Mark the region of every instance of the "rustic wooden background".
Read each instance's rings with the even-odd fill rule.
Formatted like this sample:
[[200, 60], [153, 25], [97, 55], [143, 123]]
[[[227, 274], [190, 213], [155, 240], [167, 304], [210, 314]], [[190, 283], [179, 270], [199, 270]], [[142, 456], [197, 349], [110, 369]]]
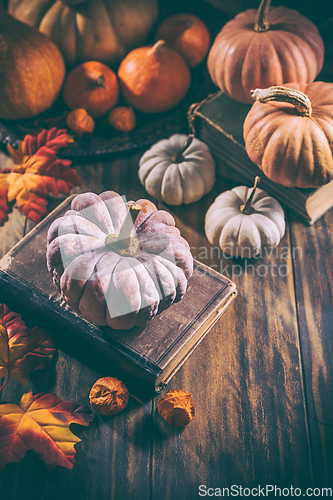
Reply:
[[[124, 412], [112, 418], [96, 416], [88, 428], [72, 427], [82, 440], [77, 446], [76, 463], [73, 470], [56, 468], [50, 472], [32, 451], [19, 463], [7, 465], [0, 475], [0, 499], [50, 499], [80, 497], [84, 499], [147, 500], [198, 499], [199, 484], [215, 487], [274, 485], [281, 487], [332, 487], [333, 445], [333, 405], [332, 390], [333, 368], [332, 312], [333, 210], [310, 228], [287, 213], [287, 229], [278, 250], [260, 260], [244, 261], [221, 258], [211, 248], [205, 237], [203, 226], [205, 211], [219, 192], [232, 186], [230, 181], [220, 180], [212, 192], [194, 205], [172, 209], [182, 234], [191, 244], [194, 257], [230, 276], [236, 283], [239, 294], [234, 303], [172, 380], [168, 388], [179, 388], [193, 393], [197, 417], [184, 429], [172, 429], [157, 415], [157, 405], [161, 395], [144, 404], [132, 398]], [[141, 152], [101, 163], [77, 165], [77, 170], [83, 180], [81, 191], [117, 190], [129, 199], [147, 196], [136, 175]], [[46, 380], [43, 388], [66, 400], [88, 405], [88, 394], [92, 385], [103, 373], [96, 371], [60, 350], [56, 366], [56, 381]], [[10, 247], [31, 225], [13, 209], [11, 220], [0, 229], [1, 252]], [[1, 395], [1, 401], [18, 402], [25, 389], [11, 380]], [[35, 390], [41, 386], [41, 380], [30, 386]]]
[[[175, 376], [162, 394], [144, 404], [131, 397], [125, 412], [109, 419], [97, 415], [87, 429], [73, 424], [72, 429], [82, 440], [76, 447], [76, 463], [72, 471], [57, 467], [50, 472], [31, 450], [19, 464], [8, 464], [0, 474], [0, 499], [48, 500], [81, 498], [86, 500], [189, 500], [199, 498], [199, 486], [229, 488], [233, 485], [248, 487], [271, 485], [282, 487], [318, 488], [333, 487], [333, 401], [332, 392], [333, 372], [332, 297], [333, 275], [333, 210], [310, 228], [286, 212], [287, 228], [278, 250], [260, 260], [242, 261], [223, 258], [212, 250], [204, 234], [204, 214], [218, 193], [233, 186], [230, 181], [220, 180], [212, 192], [199, 202], [187, 207], [175, 208], [167, 207], [174, 215], [183, 235], [191, 244], [194, 257], [222, 272], [235, 281], [238, 289], [238, 298]], [[84, 181], [80, 191], [115, 190], [131, 199], [147, 196], [137, 177], [138, 161], [143, 151], [92, 164], [82, 164], [75, 166]], [[106, 372], [97, 371], [60, 350], [53, 378], [31, 380], [30, 389], [52, 391], [62, 399], [88, 405], [88, 394], [93, 383]], [[172, 429], [156, 414], [159, 398], [170, 388], [179, 388], [193, 393], [196, 410], [195, 420], [185, 429]], [[302, 12], [319, 25], [326, 44], [326, 75], [333, 77], [332, 6], [324, 0], [283, 0], [272, 4], [285, 4]], [[14, 207], [7, 222], [0, 229], [0, 256], [33, 227]], [[258, 6], [258, 0], [209, 0], [231, 16], [244, 8]], [[11, 379], [0, 397], [0, 401], [18, 402], [25, 389]], [[0, 167], [6, 166], [7, 158], [0, 153]]]

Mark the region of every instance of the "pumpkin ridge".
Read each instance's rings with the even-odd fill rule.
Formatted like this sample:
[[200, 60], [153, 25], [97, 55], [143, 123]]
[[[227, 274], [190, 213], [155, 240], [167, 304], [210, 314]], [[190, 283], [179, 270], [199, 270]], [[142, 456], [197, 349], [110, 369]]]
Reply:
[[[298, 83], [306, 83], [310, 80], [311, 82], [316, 77], [319, 72], [319, 69], [317, 60], [313, 53], [309, 49], [309, 45], [307, 41], [303, 38], [294, 33], [288, 32], [288, 40], [293, 44], [295, 49], [301, 54], [302, 64], [305, 64], [306, 70], [306, 74], [305, 81], [302, 79], [298, 80]], [[314, 63], [315, 65], [315, 72], [314, 69]], [[308, 59], [311, 57], [311, 61]]]
[[[323, 129], [319, 127], [313, 120], [312, 122], [312, 126], [315, 130], [310, 131], [310, 134], [313, 151], [314, 167], [314, 175], [316, 180], [316, 185], [320, 185], [325, 184], [332, 179], [333, 169], [333, 165], [332, 150], [327, 140], [327, 137]], [[324, 155], [328, 161], [322, 161], [320, 166], [320, 157], [322, 159]], [[321, 168], [318, 168], [319, 165]]]
[[[243, 248], [240, 239], [240, 237], [242, 233], [243, 226], [244, 226], [244, 230], [245, 232], [249, 230], [249, 226], [252, 225], [254, 229], [257, 234], [258, 242], [258, 246], [257, 244], [253, 255], [257, 255], [258, 251], [259, 248], [259, 252], [260, 251], [262, 244], [262, 239], [260, 230], [254, 222], [252, 218], [252, 214], [248, 216], [244, 215], [244, 217], [239, 225], [239, 229], [237, 237], [237, 247], [238, 253], [242, 258], [243, 256]], [[252, 239], [254, 235], [252, 232]]]
[[263, 164], [263, 152], [267, 146], [272, 134], [270, 130], [275, 130], [273, 124], [270, 124], [268, 128], [266, 122], [266, 117], [273, 114], [277, 112], [277, 109], [273, 106], [267, 106], [267, 110], [271, 112], [266, 113], [257, 123], [254, 119], [254, 123], [249, 125], [247, 133], [245, 139], [246, 144], [250, 143], [249, 142], [248, 136], [252, 137], [251, 138], [250, 146], [252, 147], [255, 152], [255, 154], [259, 159], [260, 166]]
[[[309, 95], [308, 97], [311, 101], [312, 108], [316, 108], [316, 101], [318, 101], [318, 99], [324, 95], [326, 96], [327, 94], [327, 89], [323, 88], [323, 89], [318, 95], [316, 91], [313, 99], [310, 99]], [[318, 83], [327, 83], [325, 82], [313, 82], [313, 85]], [[325, 104], [319, 104], [318, 107], [325, 106]], [[317, 110], [313, 109], [313, 112], [316, 113], [316, 111]], [[307, 92], [308, 91], [303, 92], [308, 95]], [[332, 104], [328, 104], [329, 106], [333, 106]]]
[[[274, 76], [274, 84], [277, 85], [280, 80], [282, 85], [284, 81], [284, 77], [282, 67], [281, 67], [279, 54], [277, 48], [273, 42], [271, 38], [269, 30], [265, 33], [266, 37], [266, 44], [270, 44], [272, 53], [270, 59], [273, 60], [273, 55], [277, 60], [279, 64], [278, 63], [278, 68], [274, 67], [274, 72], [280, 71], [279, 72], [280, 74], [278, 79], [278, 77], [276, 73]], [[264, 74], [268, 73], [266, 68], [264, 67], [266, 66], [261, 65], [262, 73], [263, 74]], [[262, 58], [260, 54], [260, 62], [262, 62]], [[269, 68], [270, 66], [270, 62], [268, 66]]]
[[[285, 32], [276, 31], [274, 34], [274, 38], [279, 41], [280, 46], [282, 43], [283, 47], [282, 54], [281, 54], [283, 57], [286, 50], [290, 56], [290, 59], [293, 61], [291, 65], [296, 74], [295, 78], [290, 78], [285, 75], [285, 71], [284, 64], [282, 64], [282, 73], [283, 81], [282, 85], [284, 85], [290, 81], [300, 81], [300, 78], [298, 74], [299, 70], [299, 66], [295, 64], [295, 60], [294, 55], [290, 48], [290, 43], [289, 45], [286, 41], [285, 36], [280, 36], [282, 35], [280, 34]], [[279, 59], [280, 61], [281, 59], [280, 54], [280, 53], [281, 52], [276, 49], [277, 55]]]
[[[240, 82], [241, 80], [241, 86], [244, 98], [248, 103], [249, 101], [249, 94], [246, 94], [246, 91], [245, 86], [246, 86], [248, 82], [245, 78], [245, 74], [248, 70], [247, 66], [249, 65], [251, 69], [252, 68], [252, 64], [248, 65], [248, 61], [251, 57], [251, 46], [256, 40], [258, 36], [262, 36], [262, 35], [266, 36], [266, 33], [263, 33], [259, 34], [253, 31], [253, 35], [249, 41], [249, 42], [246, 48], [245, 53], [242, 64], [241, 74]], [[250, 79], [254, 78], [253, 77], [250, 70]], [[251, 88], [247, 91], [250, 92]], [[250, 87], [251, 85], [252, 87], [252, 81], [251, 83]], [[251, 101], [253, 101], [252, 99], [251, 97]]]
[[[300, 134], [301, 140], [298, 141], [298, 148], [299, 150], [297, 156], [297, 160], [295, 172], [295, 185], [297, 185], [297, 181], [299, 177], [299, 173], [301, 166], [300, 168], [301, 163], [300, 158], [303, 146], [304, 136], [304, 127], [305, 121], [303, 120], [301, 120], [301, 129]], [[286, 164], [286, 170], [288, 170], [288, 166]], [[288, 175], [288, 172], [285, 173]]]
[[[81, 288], [81, 292], [80, 293], [76, 304], [74, 308], [72, 302], [72, 298], [71, 301], [70, 306], [72, 307], [76, 310], [79, 310], [79, 305], [86, 286], [91, 277], [96, 273], [98, 262], [108, 253], [104, 251], [100, 251], [101, 255], [100, 255], [95, 263], [91, 273], [90, 275], [86, 280], [84, 284]], [[68, 274], [67, 268], [68, 269], [72, 263], [74, 268], [75, 266], [75, 262], [76, 262], [78, 258], [83, 257], [87, 252], [77, 256], [75, 259], [71, 261], [69, 265], [65, 268], [60, 280], [60, 286], [62, 295], [63, 293], [64, 285], [63, 280], [64, 280], [63, 276], [68, 276], [69, 280], [71, 278]], [[98, 253], [98, 250], [91, 250], [92, 254], [97, 253]], [[66, 280], [66, 290], [68, 287], [68, 283]], [[65, 293], [66, 297], [67, 295], [67, 290]], [[69, 301], [65, 299], [67, 303]]]
[[[239, 44], [236, 44], [236, 47], [231, 44], [231, 40], [235, 37], [236, 42], [240, 35], [237, 32], [229, 38], [224, 36], [222, 42], [219, 47], [216, 47], [216, 59], [222, 51], [223, 58], [219, 59], [217, 63], [216, 62], [214, 66], [215, 72], [215, 78], [218, 83], [217, 87], [218, 86], [223, 89], [231, 96], [230, 86], [234, 84], [226, 81], [226, 70], [221, 71], [225, 66], [229, 66], [228, 60], [233, 58], [235, 50], [239, 51]], [[244, 65], [245, 60], [245, 56], [252, 40], [256, 35], [254, 31], [251, 37], [250, 33], [247, 33], [249, 40], [244, 50], [244, 57], [242, 65], [240, 67], [240, 81], [242, 81], [242, 73]], [[221, 50], [222, 43], [230, 45], [229, 46], [228, 50], [224, 51]], [[245, 96], [245, 91], [242, 82], [240, 85], [243, 96]], [[216, 76], [216, 72], [218, 72], [218, 76]]]
[[[199, 174], [203, 182], [205, 188], [205, 192], [204, 194], [208, 193], [213, 186], [207, 185], [207, 184], [206, 180], [201, 171], [201, 170], [200, 166], [196, 164], [196, 158], [194, 157], [190, 158], [188, 158], [189, 161], [193, 161], [192, 162], [191, 166], [195, 168], [195, 169]], [[199, 158], [198, 158], [199, 160], [201, 159]], [[206, 158], [201, 158], [204, 159]], [[215, 184], [215, 179], [214, 182]]]
[[[255, 221], [255, 225], [258, 230], [260, 237], [260, 248], [275, 248], [279, 242], [281, 238], [280, 231], [275, 222], [265, 215], [261, 214], [252, 214], [253, 216], [252, 220]], [[268, 234], [267, 238], [267, 232], [263, 226], [264, 225], [269, 227]]]
[[[309, 159], [308, 163], [306, 161], [308, 173], [307, 178], [313, 178], [314, 167], [313, 154], [313, 147], [311, 139], [311, 135], [308, 130], [303, 127], [302, 142], [301, 152], [300, 159], [298, 166], [297, 175], [299, 171], [304, 160], [303, 161], [302, 155], [304, 148], [306, 151], [306, 155]], [[304, 186], [299, 186], [302, 187]]]
[[284, 123], [282, 120], [276, 128], [272, 127], [273, 129], [272, 133], [268, 137], [268, 133], [267, 136], [264, 129], [264, 139], [267, 139], [263, 145], [263, 140], [259, 141], [259, 136], [257, 133], [257, 139], [259, 143], [262, 158], [261, 163], [262, 168], [266, 176], [275, 182], [279, 182], [280, 170], [276, 173], [276, 168], [271, 164], [270, 159], [272, 156], [272, 150], [277, 149], [280, 153], [280, 143], [277, 147], [276, 140], [280, 135], [281, 130], [278, 132], [279, 129], [284, 128]]

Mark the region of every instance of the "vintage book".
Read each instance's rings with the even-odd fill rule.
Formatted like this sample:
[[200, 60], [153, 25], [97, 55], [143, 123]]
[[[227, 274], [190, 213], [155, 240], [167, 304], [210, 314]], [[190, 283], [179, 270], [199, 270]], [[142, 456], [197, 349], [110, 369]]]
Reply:
[[102, 371], [102, 364], [111, 375], [119, 374], [134, 392], [139, 385], [157, 392], [163, 388], [193, 351], [224, 312], [236, 296], [236, 288], [234, 282], [195, 260], [193, 276], [189, 279], [187, 292], [183, 299], [158, 315], [145, 327], [137, 327], [127, 330], [114, 330], [108, 327], [99, 327], [89, 322], [69, 308], [56, 289], [46, 266], [46, 241], [47, 231], [51, 223], [68, 209], [73, 196], [68, 198], [31, 231], [0, 260], [0, 298], [16, 311], [52, 330], [60, 347], [88, 363], [94, 358], [97, 371]]
[[302, 189], [294, 187], [286, 187], [269, 180], [259, 168], [249, 158], [246, 152], [243, 137], [243, 124], [251, 105], [235, 101], [219, 91], [200, 103], [192, 106], [189, 113], [189, 121], [194, 127], [196, 135], [208, 145], [217, 163], [217, 174], [252, 187], [255, 176], [260, 176], [261, 180], [259, 187], [265, 190], [279, 201], [286, 208], [294, 212], [310, 225], [327, 212], [333, 205], [333, 181], [319, 188]]

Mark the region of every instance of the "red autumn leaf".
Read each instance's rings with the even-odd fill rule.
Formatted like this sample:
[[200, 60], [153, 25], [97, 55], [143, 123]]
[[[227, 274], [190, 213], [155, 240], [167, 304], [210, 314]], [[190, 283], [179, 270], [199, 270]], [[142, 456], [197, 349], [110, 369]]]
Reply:
[[3, 376], [7, 378], [4, 386], [11, 377], [23, 385], [27, 387], [29, 374], [40, 369], [46, 368], [50, 362], [50, 357], [54, 354], [56, 350], [52, 342], [43, 332], [40, 328], [28, 329], [20, 315], [10, 310], [6, 304], [0, 304], [0, 380]]
[[8, 210], [7, 196], [8, 190], [8, 185], [7, 180], [8, 174], [11, 170], [9, 168], [5, 168], [0, 171], [0, 224], [6, 217]]
[[33, 156], [41, 147], [46, 146], [56, 152], [61, 148], [68, 146], [68, 140], [67, 133], [66, 129], [58, 129], [54, 127], [49, 130], [42, 130], [37, 136], [33, 136], [28, 134], [21, 143], [21, 150], [24, 155]]
[[31, 392], [24, 394], [19, 405], [13, 404], [0, 404], [0, 467], [3, 468], [7, 463], [16, 462], [22, 459], [28, 450], [34, 450], [50, 469], [58, 465], [72, 470], [75, 461], [75, 451], [74, 444], [82, 440], [70, 432], [69, 425], [73, 423], [88, 426], [93, 417], [93, 413], [86, 407], [80, 406], [75, 403], [65, 402], [54, 395], [41, 393], [34, 396]]
[[8, 211], [7, 196], [7, 189], [6, 189], [0, 185], [0, 223], [5, 219]]
[[7, 144], [8, 151], [14, 162], [14, 169], [5, 177], [8, 188], [7, 198], [9, 202], [16, 200], [18, 209], [35, 222], [39, 222], [41, 218], [47, 211], [47, 194], [57, 195], [61, 194], [68, 195], [75, 186], [81, 185], [81, 180], [74, 169], [70, 167], [71, 161], [57, 158], [57, 151], [68, 144], [68, 140], [65, 129], [58, 130], [54, 127], [50, 131], [43, 130], [36, 136], [27, 135], [16, 149]]

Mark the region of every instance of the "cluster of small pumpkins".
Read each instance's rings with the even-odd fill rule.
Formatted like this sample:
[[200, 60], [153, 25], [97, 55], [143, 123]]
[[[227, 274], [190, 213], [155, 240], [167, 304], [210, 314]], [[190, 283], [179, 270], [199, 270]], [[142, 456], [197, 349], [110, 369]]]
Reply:
[[[252, 9], [242, 12], [224, 26], [213, 43], [208, 56], [207, 65], [212, 80], [225, 94], [238, 101], [253, 104], [244, 123], [244, 139], [247, 152], [251, 160], [260, 167], [268, 178], [283, 185], [304, 188], [321, 186], [333, 179], [333, 159], [332, 154], [333, 132], [333, 83], [312, 82], [322, 69], [324, 58], [324, 44], [316, 26], [301, 14], [286, 7], [275, 7], [270, 9], [271, 0], [262, 0], [258, 10]], [[285, 230], [284, 212], [279, 203], [262, 190], [256, 188], [258, 179], [252, 189], [242, 186], [219, 195], [206, 214], [205, 230], [208, 240], [214, 245], [218, 245], [228, 254], [249, 257], [257, 255], [263, 247], [272, 248], [278, 245]], [[172, 136], [169, 144], [162, 141], [145, 154], [140, 161], [139, 177], [150, 195], [171, 204], [190, 203], [204, 195], [214, 185], [214, 169], [203, 144], [181, 151], [181, 143], [186, 141], [180, 136], [176, 147], [176, 136]]]
[[[191, 67], [198, 65], [206, 56], [210, 46], [210, 34], [204, 23], [197, 17], [191, 14], [176, 14], [164, 20], [155, 32], [155, 45], [143, 46], [157, 19], [158, 9], [156, 0], [120, 1], [63, 0], [49, 3], [46, 9], [43, 2], [35, 1], [33, 5], [26, 0], [9, 0], [8, 12], [1, 6], [0, 32], [3, 49], [0, 55], [1, 64], [5, 70], [0, 73], [1, 93], [0, 117], [7, 119], [22, 119], [37, 115], [50, 107], [54, 102], [62, 89], [63, 100], [72, 111], [67, 115], [67, 126], [79, 135], [94, 131], [94, 119], [106, 115], [111, 126], [117, 130], [130, 131], [135, 127], [136, 118], [134, 110], [146, 113], [164, 112], [178, 105], [187, 93], [191, 82]], [[115, 107], [121, 94], [128, 105]], [[109, 65], [120, 63], [117, 75]], [[66, 77], [65, 63], [69, 67], [74, 66]]]

